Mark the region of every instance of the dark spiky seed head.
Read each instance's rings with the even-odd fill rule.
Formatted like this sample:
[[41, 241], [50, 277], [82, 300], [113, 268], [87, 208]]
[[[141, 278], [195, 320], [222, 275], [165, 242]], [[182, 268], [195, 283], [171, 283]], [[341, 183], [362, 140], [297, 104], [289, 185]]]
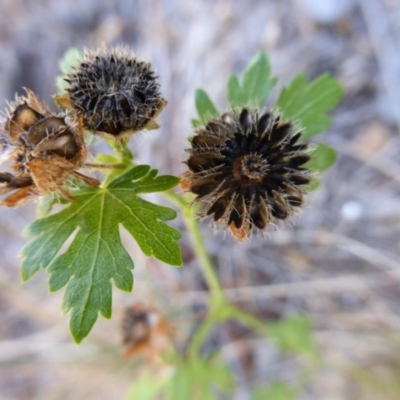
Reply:
[[154, 71], [149, 62], [138, 60], [126, 47], [118, 47], [109, 51], [105, 49], [85, 52], [83, 61], [75, 68], [75, 72], [65, 78], [68, 84], [67, 90], [69, 97], [70, 106], [79, 114], [83, 115], [85, 128], [92, 131], [105, 133], [114, 137], [126, 136], [144, 129], [155, 129], [159, 127], [155, 120], [166, 104], [160, 93], [160, 86]]
[[212, 216], [214, 224], [227, 228], [236, 239], [242, 240], [250, 235], [253, 227], [261, 232], [265, 231], [269, 224], [275, 224], [279, 220], [289, 220], [302, 205], [304, 192], [300, 186], [310, 183], [309, 171], [302, 167], [310, 158], [307, 152], [307, 143], [298, 143], [302, 132], [294, 132], [290, 121], [281, 122], [279, 116], [267, 111], [259, 117], [258, 111], [253, 111], [243, 108], [240, 112], [232, 111], [212, 120], [196, 131], [192, 141], [192, 148], [188, 149], [189, 157], [186, 163], [189, 169], [182, 177], [181, 185], [184, 190], [192, 192], [197, 196], [195, 200], [206, 204], [202, 212], [203, 217]]

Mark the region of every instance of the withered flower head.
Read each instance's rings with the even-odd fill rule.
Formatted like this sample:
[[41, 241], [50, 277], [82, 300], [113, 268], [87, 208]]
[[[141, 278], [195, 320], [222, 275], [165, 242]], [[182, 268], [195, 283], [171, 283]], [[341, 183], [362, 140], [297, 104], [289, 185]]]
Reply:
[[75, 68], [75, 72], [65, 78], [68, 84], [66, 97], [62, 96], [56, 99], [58, 103], [72, 109], [77, 113], [83, 116], [84, 126], [89, 130], [118, 138], [146, 129], [156, 129], [160, 127], [155, 120], [167, 103], [161, 96], [159, 83], [150, 63], [136, 59], [134, 55], [125, 47], [118, 47], [109, 51], [104, 48], [96, 51], [86, 51], [82, 62]]
[[141, 304], [133, 304], [124, 310], [122, 322], [122, 337], [124, 348], [124, 357], [127, 358], [140, 354], [152, 359], [165, 349], [169, 343], [169, 338], [170, 330], [164, 317], [148, 306]]
[[27, 96], [17, 97], [15, 102], [11, 104], [6, 117], [1, 126], [2, 133], [1, 140], [10, 150], [9, 156], [11, 163], [10, 167], [16, 174], [5, 172], [0, 173], [0, 194], [14, 192], [4, 199], [0, 204], [5, 206], [12, 207], [22, 204], [29, 199], [35, 196], [57, 192], [67, 199], [72, 200], [71, 196], [63, 187], [64, 182], [70, 175], [74, 176], [88, 184], [94, 186], [100, 184], [97, 180], [84, 176], [77, 171], [82, 165], [86, 157], [86, 150], [83, 138], [82, 123], [78, 121], [77, 126], [68, 123], [65, 118], [54, 115], [41, 103], [32, 91], [25, 89]]
[[202, 212], [203, 217], [213, 216], [213, 223], [227, 228], [234, 237], [240, 241], [249, 236], [254, 226], [259, 232], [264, 232], [269, 224], [275, 224], [279, 220], [288, 220], [302, 206], [304, 191], [299, 187], [310, 182], [308, 171], [302, 167], [310, 158], [306, 152], [307, 144], [297, 144], [302, 132], [293, 132], [292, 122], [281, 122], [280, 117], [267, 111], [259, 117], [258, 112], [244, 108], [239, 112], [229, 112], [211, 121], [196, 131], [192, 141], [192, 148], [188, 150], [190, 156], [186, 162], [189, 169], [183, 176], [181, 182], [182, 188], [197, 195], [195, 201], [200, 201], [206, 204]]

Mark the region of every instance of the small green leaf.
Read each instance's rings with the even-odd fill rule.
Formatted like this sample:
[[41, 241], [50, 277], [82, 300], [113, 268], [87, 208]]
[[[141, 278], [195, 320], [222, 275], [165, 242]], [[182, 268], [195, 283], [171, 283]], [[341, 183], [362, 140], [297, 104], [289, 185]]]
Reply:
[[[133, 279], [131, 271], [134, 266], [132, 260], [120, 241], [119, 226], [124, 227], [136, 241], [145, 255], [152, 256], [170, 265], [179, 266], [182, 262], [180, 252], [176, 241], [180, 239], [180, 233], [163, 222], [175, 218], [176, 214], [174, 210], [153, 204], [137, 196], [142, 193], [150, 193], [168, 190], [176, 185], [180, 179], [172, 176], [155, 176], [158, 172], [145, 165], [130, 168], [113, 180], [105, 187], [89, 187], [81, 185], [79, 190], [70, 192], [76, 199], [60, 212], [35, 221], [27, 227], [26, 234], [34, 237], [22, 250], [23, 259], [21, 273], [23, 282], [27, 280], [41, 268], [46, 268], [50, 274], [49, 287], [51, 291], [56, 291], [66, 285], [62, 308], [63, 312], [71, 311], [70, 327], [74, 340], [78, 343], [88, 334], [97, 318], [99, 312], [106, 318], [111, 317], [111, 279], [120, 290], [132, 291]], [[74, 235], [72, 242], [63, 253], [58, 254], [65, 242]]]
[[243, 96], [247, 101], [249, 103], [255, 103], [258, 107], [262, 107], [268, 96], [268, 95], [277, 82], [277, 78], [270, 78], [270, 64], [267, 56], [263, 51], [259, 51], [246, 67], [243, 78], [242, 89]]
[[336, 158], [336, 153], [334, 149], [321, 143], [316, 143], [312, 145], [314, 146], [313, 150], [311, 154], [311, 159], [307, 163], [303, 165], [303, 167], [316, 172], [322, 172], [329, 168], [334, 162]]
[[331, 118], [326, 114], [336, 106], [343, 94], [343, 90], [339, 82], [328, 74], [324, 74], [307, 84], [307, 78], [302, 72], [294, 77], [290, 84], [283, 88], [280, 93], [276, 105], [277, 109], [282, 113], [282, 118], [291, 120], [298, 123], [303, 130], [302, 138], [309, 138], [325, 130], [330, 124]]
[[320, 181], [315, 177], [312, 176], [311, 179], [310, 183], [306, 185], [303, 185], [302, 188], [304, 191], [309, 192], [316, 190], [320, 185]]
[[246, 104], [246, 100], [242, 97], [242, 92], [238, 78], [234, 75], [232, 75], [228, 78], [227, 87], [227, 99], [230, 106], [235, 107], [239, 107]]
[[304, 316], [294, 315], [279, 321], [269, 323], [266, 327], [266, 329], [269, 334], [276, 342], [279, 348], [283, 351], [293, 351], [300, 354], [311, 355], [315, 355], [315, 349], [312, 338], [312, 330], [308, 318]]
[[272, 382], [260, 388], [257, 388], [254, 393], [254, 400], [295, 400], [295, 394], [293, 390], [284, 383], [278, 380]]
[[77, 65], [81, 61], [83, 57], [81, 52], [75, 48], [69, 48], [64, 54], [59, 62], [59, 66], [61, 73], [56, 79], [56, 83], [59, 93], [64, 93], [68, 83], [64, 79], [65, 75], [73, 72], [73, 66]]
[[176, 367], [176, 371], [170, 382], [168, 389], [167, 396], [167, 400], [213, 400], [217, 397], [213, 394], [213, 389], [219, 391], [226, 392], [232, 388], [232, 378], [230, 370], [221, 360], [208, 358], [197, 358], [195, 359], [182, 359]]
[[148, 372], [143, 372], [135, 382], [131, 386], [125, 399], [126, 400], [153, 400], [157, 399], [160, 394], [164, 389], [167, 384], [170, 377], [167, 375], [155, 375]]
[[264, 104], [270, 92], [277, 82], [277, 78], [270, 77], [270, 66], [268, 58], [265, 53], [260, 51], [256, 55], [247, 66], [244, 73], [242, 85], [234, 74], [230, 76], [227, 83], [227, 99], [231, 107], [255, 106], [261, 108]]
[[195, 92], [195, 104], [199, 119], [202, 124], [219, 115], [218, 111], [205, 91], [201, 89], [197, 89]]
[[202, 126], [202, 124], [199, 120], [195, 119], [191, 119], [191, 123], [192, 127], [196, 129], [197, 128]]
[[51, 211], [54, 204], [58, 202], [58, 196], [55, 192], [45, 196], [40, 197], [36, 208], [37, 218], [43, 218], [47, 216], [50, 212]]
[[83, 55], [78, 49], [74, 48], [70, 48], [66, 50], [66, 51], [59, 62], [59, 67], [61, 72], [67, 74], [73, 72], [73, 67], [77, 65], [82, 59]]

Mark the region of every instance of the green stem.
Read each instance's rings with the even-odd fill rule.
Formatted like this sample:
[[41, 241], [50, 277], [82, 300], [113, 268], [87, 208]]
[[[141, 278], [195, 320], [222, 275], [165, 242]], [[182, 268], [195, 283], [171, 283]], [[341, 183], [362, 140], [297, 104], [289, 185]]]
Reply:
[[230, 304], [227, 304], [228, 309], [226, 311], [226, 319], [235, 319], [255, 332], [258, 332], [262, 336], [270, 338], [270, 336], [266, 326], [263, 322], [258, 319], [250, 314]]
[[219, 320], [224, 320], [235, 319], [254, 331], [265, 337], [269, 336], [266, 325], [255, 317], [241, 310], [227, 302], [217, 277], [211, 260], [206, 251], [198, 223], [192, 214], [192, 208], [185, 199], [173, 192], [169, 191], [163, 193], [170, 201], [181, 209], [183, 218], [191, 239], [192, 245], [211, 294], [208, 313], [203, 321], [193, 336], [189, 346], [188, 353], [190, 357], [196, 357], [209, 331], [215, 322]]
[[127, 163], [131, 162], [133, 160], [133, 156], [131, 151], [129, 150], [128, 145], [128, 139], [126, 138], [122, 138], [118, 140], [112, 139], [106, 139], [107, 142], [110, 146], [115, 154], [119, 156], [124, 164]]
[[193, 359], [197, 358], [200, 352], [201, 346], [205, 340], [209, 331], [212, 327], [215, 321], [211, 313], [208, 313], [199, 326], [191, 339], [190, 344], [188, 350], [188, 356]]
[[195, 252], [206, 281], [208, 286], [211, 293], [212, 298], [222, 298], [223, 296], [222, 290], [220, 284], [216, 275], [214, 271], [214, 267], [210, 258], [207, 253], [205, 249], [204, 244], [198, 224], [196, 220], [194, 219], [190, 208], [187, 207], [184, 211], [183, 216], [188, 230], [190, 234], [193, 246]]
[[216, 320], [215, 316], [218, 315], [218, 310], [223, 310], [226, 302], [221, 286], [215, 273], [214, 267], [212, 262], [206, 251], [200, 230], [199, 225], [193, 215], [192, 207], [184, 198], [171, 191], [163, 193], [170, 201], [181, 209], [183, 219], [187, 228], [196, 256], [210, 292], [210, 302], [208, 312], [204, 319], [194, 334], [190, 342], [188, 350], [188, 354], [190, 358], [194, 358], [198, 357], [202, 345], [209, 332]]
[[165, 193], [169, 200], [181, 208], [184, 221], [190, 236], [191, 241], [201, 269], [211, 294], [211, 301], [216, 301], [220, 302], [224, 297], [221, 286], [215, 273], [213, 264], [206, 251], [200, 230], [199, 225], [193, 215], [191, 206], [180, 196], [171, 191]]

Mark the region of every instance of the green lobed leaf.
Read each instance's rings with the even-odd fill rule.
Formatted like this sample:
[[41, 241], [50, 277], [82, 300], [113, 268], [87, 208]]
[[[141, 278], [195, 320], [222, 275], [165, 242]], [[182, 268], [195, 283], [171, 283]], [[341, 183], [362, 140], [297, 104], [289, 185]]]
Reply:
[[324, 74], [309, 83], [306, 77], [302, 72], [294, 77], [292, 81], [287, 86], [282, 88], [277, 100], [276, 107], [280, 110], [283, 119], [290, 119], [295, 122], [298, 122], [303, 131], [302, 138], [309, 138], [325, 130], [330, 125], [331, 120], [327, 113], [334, 108], [342, 97], [343, 90], [339, 82], [328, 74]]
[[212, 102], [208, 95], [205, 91], [201, 89], [197, 89], [195, 92], [195, 104], [199, 119], [201, 123], [205, 123], [211, 119], [217, 117], [219, 114], [218, 110]]
[[58, 195], [57, 193], [51, 193], [51, 194], [44, 196], [42, 196], [39, 200], [37, 204], [36, 210], [37, 218], [43, 218], [47, 216], [51, 211], [54, 204], [58, 202], [59, 202]]
[[314, 143], [313, 146], [313, 150], [311, 154], [311, 159], [307, 163], [302, 166], [303, 167], [316, 172], [322, 172], [329, 168], [335, 161], [336, 157], [336, 153], [334, 149], [321, 143]]
[[[151, 203], [137, 196], [142, 193], [149, 193], [168, 190], [176, 185], [180, 179], [172, 176], [156, 176], [157, 172], [144, 164], [129, 169], [113, 180], [105, 187], [94, 187], [81, 186], [79, 191], [71, 192], [76, 199], [60, 212], [35, 221], [28, 226], [25, 233], [34, 237], [22, 250], [21, 254], [23, 258], [21, 273], [23, 282], [27, 280], [41, 268], [46, 268], [50, 274], [49, 283], [50, 292], [58, 290], [66, 285], [62, 308], [63, 312], [71, 311], [70, 327], [72, 335], [76, 342], [80, 342], [90, 331], [97, 318], [99, 312], [106, 318], [111, 317], [111, 279], [120, 290], [132, 291], [133, 279], [131, 271], [134, 265], [129, 255], [122, 245], [119, 232], [120, 225], [134, 238], [145, 255], [151, 256], [170, 265], [179, 266], [182, 262], [179, 248], [176, 241], [180, 239], [180, 233], [163, 222], [175, 218], [176, 214], [174, 210]], [[72, 241], [65, 251], [60, 253], [64, 243], [75, 234]]]
[[247, 66], [244, 72], [242, 83], [242, 85], [234, 74], [230, 76], [227, 83], [227, 99], [229, 104], [233, 107], [239, 107], [251, 105], [261, 108], [264, 104], [269, 94], [277, 82], [277, 78], [273, 77], [270, 77], [270, 64], [267, 56], [264, 52], [259, 51]]

